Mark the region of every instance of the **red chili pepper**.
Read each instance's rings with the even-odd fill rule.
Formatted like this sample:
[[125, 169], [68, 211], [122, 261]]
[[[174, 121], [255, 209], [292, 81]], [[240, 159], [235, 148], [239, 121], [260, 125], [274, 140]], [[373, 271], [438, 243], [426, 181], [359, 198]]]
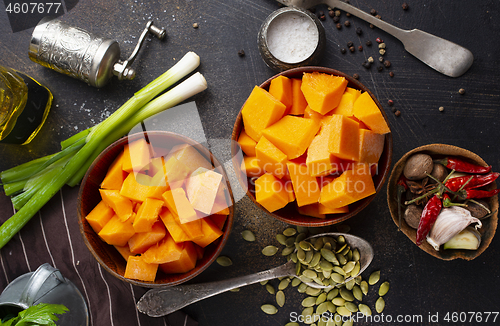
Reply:
[[442, 203], [443, 207], [447, 207], [446, 208], [453, 206], [458, 206], [465, 207], [468, 205], [459, 203], [453, 203], [449, 195], [448, 194], [444, 194], [443, 196]]
[[416, 239], [416, 243], [419, 247], [430, 231], [436, 220], [442, 208], [442, 203], [440, 198], [435, 194], [426, 204], [422, 213], [420, 221], [417, 230]]
[[468, 173], [481, 174], [487, 173], [491, 171], [491, 166], [486, 167], [473, 164], [462, 160], [456, 157], [448, 157], [441, 160], [437, 160], [436, 162], [441, 164], [450, 169], [452, 169], [458, 172], [464, 172]]
[[459, 192], [459, 198], [463, 200], [468, 199], [472, 199], [472, 198], [476, 199], [487, 198], [494, 196], [500, 193], [500, 189], [495, 189], [490, 191], [482, 190], [469, 189], [465, 189]]
[[448, 180], [445, 185], [448, 188], [452, 191], [456, 192], [465, 184], [464, 189], [473, 189], [481, 187], [489, 184], [495, 181], [500, 175], [500, 173], [494, 172], [496, 173], [491, 173], [484, 175], [471, 175], [453, 178]]

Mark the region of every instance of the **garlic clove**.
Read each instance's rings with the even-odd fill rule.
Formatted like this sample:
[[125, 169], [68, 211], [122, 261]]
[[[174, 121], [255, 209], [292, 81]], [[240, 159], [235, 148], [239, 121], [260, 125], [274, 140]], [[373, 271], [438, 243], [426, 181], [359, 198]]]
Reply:
[[457, 234], [445, 243], [443, 246], [444, 249], [456, 249], [477, 250], [481, 242], [481, 236], [479, 232], [474, 228], [469, 226]]

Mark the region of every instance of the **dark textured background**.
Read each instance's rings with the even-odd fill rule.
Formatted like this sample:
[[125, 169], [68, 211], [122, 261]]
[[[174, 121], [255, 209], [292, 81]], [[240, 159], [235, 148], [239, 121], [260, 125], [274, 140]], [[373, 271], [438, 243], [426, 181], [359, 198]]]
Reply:
[[[147, 19], [154, 19], [155, 24], [165, 27], [168, 33], [166, 42], [147, 41], [134, 66], [138, 72], [135, 81], [114, 81], [106, 87], [98, 90], [35, 64], [28, 59], [28, 46], [32, 29], [13, 33], [5, 12], [0, 13], [0, 63], [32, 75], [52, 90], [55, 100], [49, 117], [39, 136], [28, 146], [0, 145], [0, 169], [4, 169], [58, 150], [60, 141], [103, 120], [107, 112], [112, 112], [137, 90], [164, 71], [191, 49], [200, 55], [202, 64], [199, 70], [207, 79], [210, 88], [194, 98], [208, 139], [230, 138], [234, 121], [241, 106], [253, 87], [274, 75], [261, 59], [257, 47], [257, 34], [262, 21], [279, 6], [275, 1], [212, 0], [154, 1], [82, 0], [62, 18], [65, 22], [103, 36], [115, 39], [121, 44], [123, 58], [129, 55]], [[329, 16], [324, 22], [327, 38], [326, 51], [321, 64], [350, 74], [358, 73], [361, 81], [378, 97], [389, 117], [394, 139], [393, 163], [411, 148], [430, 143], [446, 143], [466, 148], [478, 154], [496, 170], [500, 170], [500, 154], [498, 150], [500, 107], [500, 48], [498, 36], [500, 32], [500, 3], [496, 0], [472, 1], [441, 1], [409, 0], [410, 10], [401, 10], [401, 0], [351, 0], [352, 4], [365, 11], [375, 8], [384, 20], [406, 29], [417, 28], [463, 45], [475, 54], [474, 64], [464, 76], [453, 79], [437, 73], [404, 51], [399, 41], [351, 16], [351, 27], [337, 30]], [[365, 274], [380, 268], [383, 280], [391, 281], [391, 289], [387, 296], [384, 314], [409, 316], [421, 314], [426, 322], [429, 315], [439, 313], [441, 325], [451, 324], [442, 319], [447, 312], [475, 312], [500, 311], [500, 267], [500, 243], [497, 237], [481, 256], [472, 261], [441, 261], [420, 250], [395, 228], [388, 211], [384, 188], [366, 210], [347, 222], [353, 233], [371, 241], [376, 253], [373, 263]], [[164, 325], [164, 321], [136, 315], [133, 304], [144, 291], [119, 282], [100, 269], [86, 250], [77, 228], [75, 204], [78, 190], [66, 188], [40, 212], [43, 219], [37, 216], [1, 252], [0, 289], [17, 276], [34, 269], [43, 262], [53, 263], [83, 291], [84, 284], [92, 299], [89, 304], [95, 321], [96, 316], [109, 316], [97, 325]], [[281, 263], [281, 257], [267, 259], [259, 252], [268, 243], [275, 243], [274, 234], [286, 226], [262, 214], [247, 198], [237, 203], [233, 232], [223, 253], [233, 259], [234, 265], [226, 269], [215, 264], [192, 282], [216, 280], [269, 268]], [[285, 325], [291, 312], [300, 313], [300, 296], [292, 288], [286, 289], [287, 303], [275, 316], [266, 316], [259, 308], [262, 303], [274, 303], [274, 298], [259, 285], [251, 285], [235, 293], [229, 292], [190, 306], [184, 310], [202, 325]], [[387, 43], [386, 59], [391, 60], [394, 77], [390, 79], [388, 71], [365, 70], [361, 65], [370, 55], [377, 59], [375, 40], [379, 36]], [[48, 255], [40, 228], [43, 221], [44, 230], [50, 230], [49, 242], [58, 236], [64, 240]], [[349, 41], [365, 46], [363, 52], [341, 54], [340, 49]], [[13, 213], [8, 200], [0, 194], [1, 221]], [[250, 245], [241, 239], [240, 232], [245, 229], [253, 230], [258, 240]], [[396, 117], [386, 102], [392, 99], [402, 116]], [[372, 310], [376, 296], [373, 288], [368, 296]], [[363, 35], [356, 35], [355, 27], [362, 27]], [[65, 205], [65, 219], [61, 211], [61, 197]], [[458, 95], [459, 88], [466, 88], [466, 95]], [[365, 40], [371, 40], [375, 45], [367, 48]], [[238, 50], [245, 50], [246, 56], [238, 57]], [[113, 307], [103, 305], [110, 297]], [[324, 5], [316, 10], [328, 11]], [[12, 259], [23, 255], [27, 259]], [[341, 22], [347, 19], [343, 12]], [[198, 29], [191, 27], [196, 21]]]

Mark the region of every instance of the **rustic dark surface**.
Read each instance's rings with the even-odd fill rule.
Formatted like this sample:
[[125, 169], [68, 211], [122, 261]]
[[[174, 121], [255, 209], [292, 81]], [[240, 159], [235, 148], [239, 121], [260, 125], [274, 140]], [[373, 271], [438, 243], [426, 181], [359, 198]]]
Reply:
[[[132, 51], [147, 19], [154, 19], [155, 24], [166, 27], [167, 41], [148, 40], [134, 65], [138, 72], [136, 80], [119, 82], [115, 79], [111, 84], [99, 90], [40, 66], [28, 60], [28, 49], [32, 28], [13, 33], [3, 6], [0, 15], [0, 64], [23, 71], [45, 84], [54, 93], [54, 104], [46, 124], [37, 138], [27, 147], [0, 144], [0, 170], [58, 151], [60, 141], [101, 121], [136, 91], [168, 68], [191, 49], [200, 55], [202, 64], [199, 70], [207, 79], [209, 88], [195, 98], [207, 139], [229, 139], [237, 113], [253, 87], [275, 74], [261, 60], [257, 47], [257, 34], [262, 21], [279, 6], [274, 0], [184, 0], [151, 1], [83, 0], [62, 17], [65, 22], [118, 41], [124, 58]], [[394, 139], [393, 163], [406, 152], [423, 144], [440, 143], [456, 145], [477, 153], [496, 170], [500, 170], [500, 154], [498, 150], [500, 107], [500, 47], [498, 39], [500, 32], [500, 3], [494, 0], [474, 1], [408, 1], [409, 10], [402, 10], [402, 1], [350, 0], [352, 4], [368, 12], [374, 7], [384, 20], [406, 29], [417, 28], [455, 42], [471, 50], [475, 58], [472, 68], [462, 77], [453, 79], [436, 72], [405, 52], [398, 40], [356, 18], [341, 15], [341, 23], [348, 19], [352, 24], [338, 31], [328, 14], [324, 22], [327, 38], [326, 50], [321, 65], [360, 76], [360, 80], [378, 97], [389, 117]], [[500, 241], [496, 238], [484, 253], [473, 261], [441, 261], [419, 249], [397, 230], [389, 214], [384, 190], [361, 214], [347, 221], [352, 233], [367, 239], [375, 249], [375, 258], [365, 275], [380, 268], [383, 280], [390, 280], [391, 289], [387, 295], [384, 316], [392, 316], [393, 322], [358, 323], [381, 325], [395, 324], [398, 315], [408, 318], [421, 315], [424, 322], [407, 324], [444, 325], [453, 324], [484, 325], [485, 311], [498, 312], [500, 307]], [[86, 249], [77, 228], [76, 205], [77, 189], [64, 188], [1, 252], [0, 289], [19, 275], [34, 269], [44, 261], [54, 264], [83, 291], [87, 291], [92, 299], [89, 303], [94, 325], [165, 325], [164, 319], [154, 319], [135, 313], [133, 304], [144, 291], [114, 279], [99, 268]], [[276, 242], [273, 235], [286, 227], [259, 212], [247, 197], [236, 204], [235, 222], [232, 234], [223, 253], [232, 258], [234, 265], [225, 269], [215, 264], [192, 282], [217, 280], [270, 268], [283, 262], [282, 257], [266, 258], [260, 252], [265, 245]], [[300, 314], [301, 296], [293, 288], [286, 289], [287, 303], [275, 316], [267, 316], [260, 309], [261, 304], [275, 302], [273, 297], [257, 284], [199, 302], [183, 310], [202, 325], [285, 325], [293, 312]], [[391, 60], [391, 68], [378, 72], [377, 36], [387, 43], [386, 59]], [[446, 313], [482, 313], [483, 322], [469, 322], [470, 314], [464, 323], [444, 320]], [[0, 194], [1, 222], [12, 214], [12, 207], [6, 197]], [[43, 236], [50, 242], [57, 238], [69, 239], [71, 246], [62, 243], [51, 247], [52, 251], [47, 253]], [[256, 243], [245, 243], [240, 234], [243, 229], [253, 230], [257, 237]], [[339, 51], [350, 41], [364, 48], [362, 52], [346, 53]], [[370, 290], [367, 301], [374, 311], [377, 286]], [[361, 65], [370, 55], [376, 59], [370, 71]], [[429, 322], [429, 316], [437, 314], [440, 322]], [[358, 26], [364, 31], [360, 37], [354, 32]], [[399, 109], [402, 115], [395, 117], [392, 109]], [[319, 6], [317, 10], [327, 12], [326, 6]], [[467, 90], [463, 96], [457, 92], [460, 88]], [[372, 40], [373, 46], [366, 46], [365, 40]], [[237, 55], [240, 50], [245, 50], [245, 57]], [[394, 106], [387, 105], [388, 100], [394, 100]], [[61, 198], [65, 209], [61, 214]]]

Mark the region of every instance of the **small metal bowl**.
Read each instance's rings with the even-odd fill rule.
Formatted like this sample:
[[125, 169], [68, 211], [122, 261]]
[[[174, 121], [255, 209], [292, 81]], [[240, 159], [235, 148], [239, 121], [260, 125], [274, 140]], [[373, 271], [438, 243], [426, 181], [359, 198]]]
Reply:
[[[265, 63], [272, 69], [277, 72], [279, 72], [293, 68], [305, 66], [318, 65], [324, 51], [326, 39], [324, 27], [318, 18], [310, 12], [296, 7], [284, 7], [275, 11], [266, 18], [261, 27], [258, 36], [258, 47], [261, 55]], [[268, 41], [268, 32], [277, 18], [281, 18], [293, 15], [298, 15], [312, 21], [316, 27], [318, 32], [318, 41], [314, 50], [307, 58], [299, 62], [286, 62], [279, 59], [270, 51]]]

